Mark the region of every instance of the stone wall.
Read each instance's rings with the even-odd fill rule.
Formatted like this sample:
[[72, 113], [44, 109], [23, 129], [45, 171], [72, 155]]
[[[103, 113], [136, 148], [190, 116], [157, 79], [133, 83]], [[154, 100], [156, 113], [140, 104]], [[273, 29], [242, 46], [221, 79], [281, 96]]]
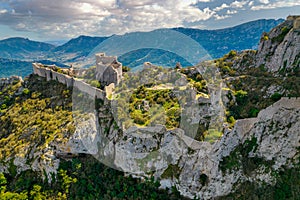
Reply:
[[95, 98], [104, 100], [106, 96], [104, 91], [97, 88], [93, 87], [90, 85], [78, 79], [74, 79], [74, 82], [73, 87], [75, 87], [77, 88], [81, 91], [86, 93], [91, 97], [95, 97]]
[[74, 79], [71, 77], [67, 75], [62, 74], [54, 71], [50, 72], [52, 73], [52, 80], [55, 80], [61, 83], [66, 85], [68, 87], [72, 87], [74, 84]]
[[91, 98], [95, 98], [105, 100], [106, 96], [105, 92], [86, 83], [79, 79], [74, 78], [68, 75], [53, 71], [54, 70], [45, 67], [38, 63], [33, 63], [33, 68], [34, 74], [38, 75], [42, 77], [45, 77], [47, 81], [54, 80], [66, 85], [68, 87], [74, 87], [78, 88], [81, 92], [88, 94]]

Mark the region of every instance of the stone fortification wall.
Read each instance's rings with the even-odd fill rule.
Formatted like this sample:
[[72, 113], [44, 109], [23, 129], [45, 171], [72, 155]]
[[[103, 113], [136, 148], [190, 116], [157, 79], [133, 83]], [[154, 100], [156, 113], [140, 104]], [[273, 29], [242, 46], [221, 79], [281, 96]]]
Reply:
[[53, 71], [52, 69], [48, 68], [45, 67], [38, 63], [33, 63], [33, 68], [34, 74], [36, 74], [42, 77], [45, 77], [47, 81], [54, 80], [66, 85], [68, 87], [74, 87], [78, 88], [81, 92], [87, 93], [91, 98], [95, 98], [105, 100], [106, 95], [104, 91], [94, 87], [82, 81], [82, 80], [71, 77], [68, 75]]
[[84, 82], [79, 79], [74, 79], [74, 82], [73, 87], [75, 87], [79, 89], [79, 90], [88, 94], [89, 96], [104, 100], [106, 96], [104, 91], [97, 88], [93, 87], [90, 85]]
[[72, 87], [74, 84], [74, 79], [71, 77], [67, 75], [62, 74], [54, 71], [52, 71], [52, 80], [55, 80], [63, 84], [67, 85], [67, 87]]

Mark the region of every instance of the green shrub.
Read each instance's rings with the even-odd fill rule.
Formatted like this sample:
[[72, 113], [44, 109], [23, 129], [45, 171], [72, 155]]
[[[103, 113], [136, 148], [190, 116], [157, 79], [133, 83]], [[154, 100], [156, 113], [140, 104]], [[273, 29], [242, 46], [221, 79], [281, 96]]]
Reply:
[[242, 90], [239, 90], [234, 93], [234, 94], [236, 98], [237, 103], [240, 104], [244, 103], [244, 101], [246, 98], [248, 94], [247, 92]]
[[30, 92], [31, 91], [27, 88], [26, 87], [23, 91], [24, 96], [25, 95], [28, 95]]
[[284, 39], [284, 38], [286, 35], [290, 30], [289, 28], [285, 26], [285, 28], [284, 26], [281, 30], [281, 32], [278, 36], [271, 39], [273, 43], [274, 42], [281, 43]]
[[2, 104], [1, 107], [2, 111], [3, 110], [7, 108], [7, 105], [6, 104]]
[[249, 112], [249, 117], [257, 117], [257, 116], [259, 112], [260, 111], [256, 108], [251, 108]]
[[122, 66], [122, 71], [125, 72], [125, 73], [130, 71], [131, 69], [130, 68], [126, 66]]
[[98, 88], [102, 87], [101, 86], [100, 82], [97, 80], [92, 80], [90, 83], [91, 86]]
[[283, 95], [277, 92], [275, 93], [270, 97], [272, 99], [270, 100], [276, 101], [280, 100], [282, 96]]
[[268, 34], [267, 36], [266, 34], [263, 38], [265, 41], [269, 40]]
[[237, 54], [237, 52], [233, 50], [231, 50], [228, 54], [228, 59], [234, 58]]

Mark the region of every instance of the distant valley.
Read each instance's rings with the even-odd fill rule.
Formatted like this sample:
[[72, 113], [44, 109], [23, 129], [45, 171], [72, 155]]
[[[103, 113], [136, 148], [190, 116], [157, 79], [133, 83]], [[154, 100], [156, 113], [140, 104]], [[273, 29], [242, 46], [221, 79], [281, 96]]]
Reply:
[[[0, 41], [0, 78], [15, 75], [24, 76], [29, 75], [32, 71], [31, 63], [36, 61], [48, 64], [54, 64], [63, 67], [85, 61], [89, 55], [94, 53], [93, 50], [101, 43], [110, 37], [100, 37], [80, 36], [73, 39], [62, 45], [58, 46], [49, 43], [32, 41], [28, 39], [20, 38], [11, 38]], [[180, 28], [168, 29], [177, 31], [190, 37], [201, 45], [213, 59], [220, 57], [232, 50], [256, 49], [260, 39], [261, 33], [270, 31], [270, 29], [283, 22], [283, 19], [273, 20], [274, 19], [267, 20], [263, 19], [242, 24], [234, 27], [216, 30], [205, 30], [186, 28]], [[139, 66], [144, 62], [149, 61], [156, 65], [173, 66], [179, 61], [185, 67], [191, 65], [187, 60], [171, 52], [160, 49], [149, 49], [145, 48], [126, 53], [118, 57], [123, 64], [132, 68]], [[128, 33], [128, 35], [133, 34], [137, 33]]]

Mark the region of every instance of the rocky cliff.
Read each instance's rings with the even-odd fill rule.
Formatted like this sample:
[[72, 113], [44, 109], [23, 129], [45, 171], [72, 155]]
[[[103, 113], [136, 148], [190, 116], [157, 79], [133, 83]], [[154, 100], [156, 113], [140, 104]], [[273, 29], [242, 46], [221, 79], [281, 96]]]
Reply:
[[[300, 195], [300, 167], [299, 163], [300, 137], [300, 103], [298, 86], [299, 50], [298, 17], [290, 17], [287, 21], [275, 28], [268, 34], [263, 35], [258, 51], [231, 52], [224, 57], [210, 62], [220, 69], [222, 78], [217, 84], [221, 85], [218, 95], [222, 93], [225, 107], [223, 132], [212, 140], [193, 138], [181, 126], [169, 128], [159, 124], [143, 127], [137, 125], [124, 129], [117, 120], [123, 118], [115, 112], [114, 100], [101, 98], [89, 98], [97, 97], [86, 88], [91, 88], [87, 83], [77, 84], [75, 79], [34, 65], [36, 74], [23, 81], [17, 78], [0, 80], [0, 143], [2, 148], [0, 152], [0, 172], [8, 174], [10, 178], [23, 176], [23, 172], [32, 171], [42, 177], [50, 186], [63, 173], [60, 168], [64, 160], [70, 160], [69, 175], [75, 178], [80, 173], [78, 161], [83, 157], [90, 155], [108, 166], [125, 172], [129, 175], [143, 179], [151, 177], [158, 181], [161, 188], [177, 190], [184, 196], [189, 198], [210, 199], [268, 199], [283, 198], [298, 199]], [[161, 80], [177, 78], [177, 91], [186, 91], [190, 85], [194, 88], [193, 103], [201, 105], [201, 112], [214, 113], [210, 105], [217, 104], [213, 96], [205, 93], [210, 89], [209, 81], [205, 82], [195, 68], [173, 70], [181, 75], [167, 77], [162, 71], [157, 71]], [[131, 97], [142, 95], [146, 92], [156, 95], [160, 102], [170, 97], [166, 96], [166, 85], [152, 86], [140, 93], [133, 93]], [[201, 114], [193, 111], [189, 121], [200, 120]], [[120, 101], [128, 109], [144, 109], [145, 103], [128, 108], [119, 96]], [[96, 176], [88, 178], [95, 182], [103, 180], [96, 180]], [[76, 181], [67, 177], [68, 184]], [[130, 90], [120, 83], [126, 93]], [[94, 182], [87, 187], [93, 188]], [[82, 187], [86, 183], [79, 181]], [[186, 98], [192, 98], [187, 95], [182, 95]], [[183, 77], [188, 81], [180, 81]], [[84, 180], [85, 174], [79, 178]], [[151, 93], [156, 89], [158, 93]], [[11, 181], [17, 185], [18, 181]], [[63, 189], [68, 191], [68, 186]]]
[[[220, 141], [213, 143], [193, 141], [185, 139], [183, 130], [177, 129], [171, 131], [162, 126], [158, 126], [150, 128], [132, 128], [121, 134], [112, 125], [109, 129], [106, 137], [98, 133], [96, 127], [90, 128], [95, 123], [89, 123], [77, 131], [83, 133], [93, 129], [91, 136], [78, 134], [75, 138], [70, 140], [71, 153], [83, 153], [85, 148], [100, 145], [102, 150], [96, 148], [89, 152], [102, 161], [105, 156], [113, 163], [115, 168], [141, 176], [148, 176], [151, 171], [156, 178], [160, 179], [161, 187], [166, 188], [176, 187], [182, 195], [190, 198], [211, 199], [228, 195], [249, 182], [258, 185], [274, 186], [277, 182], [278, 174], [285, 170], [299, 166], [300, 110], [300, 99], [292, 98], [293, 99], [284, 98], [260, 112], [257, 118], [238, 120], [232, 130], [226, 131]], [[81, 145], [77, 146], [79, 140]]]
[[256, 61], [257, 59], [256, 66], [258, 67], [262, 65], [272, 72], [277, 72], [281, 70], [285, 71], [286, 70], [290, 70], [294, 68], [300, 68], [300, 28], [299, 26], [300, 16], [290, 16], [287, 20], [278, 26], [274, 28], [268, 33], [263, 34], [261, 38], [260, 44], [257, 52]]

